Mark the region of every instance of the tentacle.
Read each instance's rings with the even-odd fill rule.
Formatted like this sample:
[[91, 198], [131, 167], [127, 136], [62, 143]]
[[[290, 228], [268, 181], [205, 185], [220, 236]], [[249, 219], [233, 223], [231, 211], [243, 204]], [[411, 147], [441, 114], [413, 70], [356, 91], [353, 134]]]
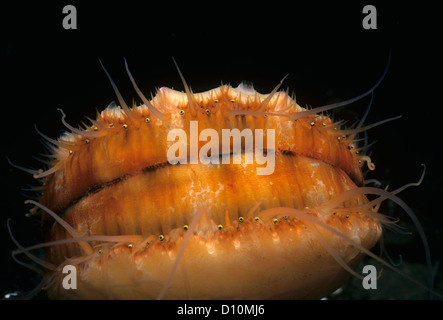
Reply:
[[193, 95], [190, 90], [183, 75], [180, 70], [177, 63], [173, 57], [172, 58], [174, 63], [176, 67], [180, 77], [184, 86], [187, 97], [191, 115], [192, 117], [196, 117], [198, 108], [195, 103]]
[[396, 120], [402, 117], [401, 115], [398, 116], [389, 118], [364, 127], [358, 127], [354, 129], [350, 129], [340, 130], [337, 132], [341, 135], [343, 134], [346, 135], [354, 135], [361, 132], [366, 131], [375, 127], [391, 121]]
[[[81, 237], [81, 235], [64, 220], [51, 210], [45, 206], [33, 200], [27, 200], [26, 199], [25, 204], [32, 204], [38, 207], [43, 210], [47, 213], [53, 218], [73, 237]], [[83, 242], [79, 242], [79, 244], [85, 252], [88, 255], [92, 253], [93, 251], [92, 247], [86, 242], [82, 241]]]
[[137, 118], [133, 113], [133, 112], [127, 105], [117, 87], [104, 66], [100, 59], [99, 60], [99, 61], [112, 86], [116, 95], [123, 110], [127, 117], [134, 121], [138, 120], [137, 119]]
[[39, 170], [26, 168], [15, 164], [8, 158], [10, 157], [6, 157], [7, 160], [9, 164], [10, 165], [15, 168], [29, 174], [34, 175], [38, 174], [39, 172]]
[[17, 254], [24, 253], [24, 252], [57, 245], [61, 245], [69, 243], [75, 243], [97, 241], [102, 241], [106, 243], [117, 243], [118, 245], [127, 244], [137, 244], [143, 241], [143, 237], [140, 235], [117, 235], [113, 236], [103, 235], [94, 235], [90, 236], [85, 236], [70, 238], [41, 243], [25, 248], [20, 248], [13, 251], [13, 253]]
[[161, 300], [164, 296], [172, 280], [178, 266], [182, 258], [183, 254], [190, 239], [199, 222], [201, 217], [207, 212], [204, 207], [200, 207], [195, 214], [186, 233], [185, 237], [184, 237], [175, 261], [167, 280], [164, 285], [162, 289], [156, 299], [157, 300]]
[[380, 181], [377, 179], [366, 179], [368, 180], [364, 180], [364, 184], [365, 186], [369, 184], [373, 183], [375, 187], [380, 187], [382, 185]]
[[[391, 195], [395, 195], [410, 187], [415, 186], [420, 186], [423, 181], [426, 171], [426, 165], [422, 164], [423, 168], [423, 170], [422, 174], [420, 178], [417, 182], [413, 182], [406, 184], [403, 186], [393, 191], [389, 192], [387, 190], [387, 186], [383, 194], [378, 198], [373, 200], [366, 204], [356, 207], [357, 209], [361, 208], [365, 208], [372, 207], [378, 205], [385, 200], [389, 198], [389, 200]], [[370, 188], [372, 189], [379, 190], [382, 192], [383, 190], [376, 188]], [[321, 206], [330, 204], [329, 203], [329, 202], [326, 203], [321, 205]], [[361, 189], [362, 188], [357, 188], [357, 189]], [[362, 194], [364, 193], [359, 193]]]
[[143, 102], [149, 109], [152, 114], [158, 118], [163, 121], [167, 120], [169, 117], [167, 114], [163, 113], [155, 107], [153, 105], [144, 95], [138, 87], [131, 73], [130, 73], [126, 59], [124, 61], [126, 70], [135, 90]]
[[56, 109], [59, 110], [62, 114], [62, 118], [61, 120], [64, 125], [72, 132], [78, 135], [87, 137], [92, 138], [94, 138], [102, 135], [102, 133], [85, 131], [86, 130], [80, 130], [75, 128], [70, 125], [65, 121], [66, 115], [62, 109], [60, 108]]
[[380, 257], [384, 252], [384, 254], [390, 263], [395, 267], [399, 267], [402, 263], [403, 261], [402, 256], [403, 255], [399, 254], [399, 262], [395, 263], [390, 256], [384, 245], [384, 239], [383, 234], [380, 239], [380, 249], [381, 247]]
[[49, 169], [45, 171], [41, 170], [37, 170], [39, 171], [32, 176], [36, 179], [40, 179], [50, 175], [50, 174], [54, 173], [60, 169], [63, 165], [63, 163], [61, 162], [57, 162], [56, 164]]
[[[51, 270], [55, 270], [56, 266], [52, 264], [51, 263], [41, 259], [32, 254], [21, 245], [14, 237], [11, 230], [10, 223], [11, 219], [9, 218], [7, 221], [7, 226], [9, 234], [11, 239], [18, 248], [21, 249], [24, 254], [33, 261], [39, 265], [43, 266], [45, 268]], [[20, 261], [14, 257], [16, 255], [13, 251], [12, 255], [13, 259], [18, 263], [42, 275], [42, 271], [38, 269], [33, 266]]]
[[65, 141], [61, 141], [52, 139], [45, 135], [38, 129], [36, 124], [35, 123], [34, 127], [37, 133], [42, 137], [48, 142], [60, 148], [63, 148], [68, 149], [74, 145], [75, 144]]
[[291, 118], [295, 120], [295, 119], [299, 119], [308, 116], [312, 115], [329, 110], [337, 108], [351, 104], [367, 96], [368, 95], [373, 93], [376, 88], [380, 85], [387, 73], [390, 64], [391, 56], [391, 52], [389, 52], [388, 61], [384, 71], [382, 75], [375, 85], [366, 92], [360, 95], [342, 102], [335, 103], [312, 109], [308, 111], [293, 113]]
[[290, 75], [288, 74], [287, 74], [271, 92], [267, 97], [258, 107], [255, 111], [260, 112], [264, 112], [266, 108], [266, 107], [269, 103], [277, 91], [281, 86], [282, 85], [284, 80]]
[[374, 92], [371, 93], [371, 98], [367, 108], [363, 116], [359, 122], [357, 126], [357, 128], [361, 128], [363, 126], [364, 122], [366, 119], [368, 115], [373, 102], [374, 94]]
[[372, 171], [375, 170], [375, 165], [372, 161], [370, 157], [365, 155], [359, 155], [358, 158], [359, 160], [364, 161], [366, 162], [369, 169], [370, 170]]
[[368, 144], [365, 145], [359, 148], [354, 148], [354, 152], [365, 152], [369, 149], [374, 146], [377, 141], [373, 141], [372, 143]]

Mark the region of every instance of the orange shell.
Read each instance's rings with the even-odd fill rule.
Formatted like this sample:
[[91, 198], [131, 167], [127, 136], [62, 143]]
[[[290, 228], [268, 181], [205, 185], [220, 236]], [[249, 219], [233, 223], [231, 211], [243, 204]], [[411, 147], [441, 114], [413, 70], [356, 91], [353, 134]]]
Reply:
[[[107, 107], [83, 134], [74, 133], [60, 138], [53, 171], [45, 179], [45, 189], [40, 202], [66, 220], [80, 236], [128, 236], [125, 240], [112, 242], [93, 240], [88, 242], [90, 253], [77, 243], [55, 245], [47, 249], [47, 261], [56, 265], [74, 262], [73, 257], [81, 257], [78, 290], [66, 290], [61, 287], [63, 273], [55, 276], [54, 286], [49, 287], [49, 296], [55, 298], [157, 298], [167, 282], [164, 298], [232, 299], [305, 298], [320, 298], [336, 289], [350, 275], [336, 261], [318, 238], [319, 234], [348, 265], [355, 266], [362, 257], [360, 249], [334, 234], [303, 219], [271, 213], [281, 207], [309, 210], [312, 217], [327, 224], [365, 248], [371, 248], [382, 234], [379, 221], [353, 208], [369, 203], [365, 195], [357, 195], [343, 202], [340, 208], [315, 212], [316, 208], [346, 191], [364, 184], [358, 154], [354, 149], [353, 137], [342, 133], [329, 117], [302, 109], [285, 91], [263, 96], [244, 84], [236, 88], [224, 86], [202, 93], [189, 95], [162, 87], [150, 103], [168, 119], [162, 120], [155, 116], [146, 105], [127, 109]], [[198, 121], [198, 132], [210, 127], [222, 136], [222, 129], [275, 129], [275, 170], [272, 175], [256, 175], [257, 164], [234, 164], [224, 165], [184, 164], [170, 165], [166, 153], [172, 142], [166, 140], [171, 129], [183, 129], [189, 138], [191, 121]], [[47, 241], [64, 240], [72, 236], [44, 212], [42, 224]], [[186, 226], [191, 225], [200, 209], [205, 211], [185, 245]], [[179, 269], [174, 273], [174, 262], [180, 257]], [[200, 141], [199, 148], [206, 143]]]

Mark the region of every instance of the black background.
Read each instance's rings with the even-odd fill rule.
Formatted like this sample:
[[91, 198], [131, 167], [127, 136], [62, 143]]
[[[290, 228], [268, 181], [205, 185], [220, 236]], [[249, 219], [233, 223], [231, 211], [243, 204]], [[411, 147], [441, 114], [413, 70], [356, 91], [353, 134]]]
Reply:
[[[400, 195], [414, 211], [425, 228], [431, 249], [433, 262], [442, 261], [441, 174], [440, 103], [441, 71], [437, 62], [441, 34], [437, 28], [436, 8], [425, 4], [406, 4], [402, 2], [370, 2], [377, 7], [378, 30], [364, 30], [362, 25], [364, 1], [332, 2], [306, 1], [288, 2], [262, 1], [189, 3], [159, 2], [97, 2], [93, 5], [76, 1], [56, 4], [17, 2], [1, 7], [1, 72], [3, 81], [0, 167], [3, 186], [0, 221], [1, 248], [0, 293], [31, 288], [36, 280], [31, 272], [15, 264], [9, 256], [14, 246], [7, 232], [6, 221], [10, 217], [14, 236], [26, 246], [38, 242], [38, 219], [24, 218], [27, 208], [22, 202], [29, 197], [20, 190], [28, 184], [36, 184], [29, 175], [9, 166], [7, 157], [20, 166], [39, 168], [40, 164], [31, 157], [44, 151], [33, 124], [50, 137], [57, 137], [63, 128], [57, 108], [63, 108], [71, 125], [78, 126], [88, 116], [94, 118], [97, 110], [102, 110], [116, 97], [98, 61], [102, 60], [128, 102], [137, 97], [124, 70], [123, 57], [127, 60], [139, 87], [147, 94], [163, 86], [184, 89], [172, 60], [173, 56], [194, 92], [212, 89], [222, 82], [237, 86], [242, 79], [252, 81], [259, 92], [270, 92], [286, 74], [290, 74], [283, 85], [296, 93], [298, 103], [315, 107], [351, 98], [369, 89], [381, 77], [391, 51], [392, 58], [387, 75], [375, 94], [374, 103], [366, 123], [371, 123], [398, 115], [403, 118], [368, 131], [370, 141], [378, 141], [371, 150], [376, 169], [367, 176], [391, 185], [390, 190], [418, 180], [422, 172], [422, 162], [428, 167], [422, 186], [408, 189]], [[382, 211], [401, 218], [401, 224], [411, 231], [412, 235], [389, 234], [387, 249], [396, 260], [400, 253], [404, 259], [403, 270], [412, 272], [416, 278], [423, 278], [424, 253], [423, 247], [409, 218], [397, 206], [383, 205]], [[421, 290], [401, 277], [383, 292], [347, 292], [341, 297], [353, 299], [421, 299], [426, 297]], [[370, 99], [366, 98], [350, 106], [334, 111], [335, 117], [348, 119], [351, 124], [363, 114]], [[67, 4], [76, 5], [78, 15], [77, 30], [64, 30], [62, 8]], [[443, 292], [441, 270], [436, 279], [436, 287]]]

